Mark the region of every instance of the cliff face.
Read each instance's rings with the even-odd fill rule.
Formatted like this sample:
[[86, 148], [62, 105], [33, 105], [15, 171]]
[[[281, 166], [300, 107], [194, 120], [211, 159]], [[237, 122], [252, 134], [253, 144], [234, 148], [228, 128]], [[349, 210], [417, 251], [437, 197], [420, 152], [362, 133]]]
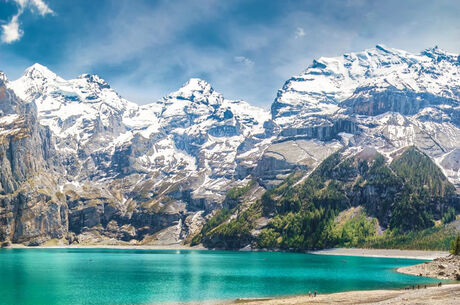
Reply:
[[7, 78], [1, 75], [0, 84], [0, 110], [2, 114], [0, 121], [0, 222], [0, 240], [4, 243], [40, 243], [53, 238], [62, 238], [67, 234], [68, 222], [68, 212], [65, 198], [59, 191], [57, 178], [52, 174], [55, 167], [56, 158], [50, 130], [38, 124], [36, 107], [34, 103], [25, 103], [6, 87]]

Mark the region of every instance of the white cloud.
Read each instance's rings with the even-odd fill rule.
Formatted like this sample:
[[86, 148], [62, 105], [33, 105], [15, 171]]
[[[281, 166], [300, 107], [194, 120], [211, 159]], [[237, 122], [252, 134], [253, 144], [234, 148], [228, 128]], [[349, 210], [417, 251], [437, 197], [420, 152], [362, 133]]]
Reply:
[[299, 27], [296, 29], [295, 36], [298, 39], [306, 35], [306, 34], [303, 28]]
[[46, 3], [45, 3], [41, 0], [14, 0], [19, 3], [19, 2], [23, 3], [23, 7], [28, 4], [31, 7], [37, 9], [39, 13], [41, 16], [45, 16], [47, 14], [54, 14], [53, 10], [50, 9]]
[[248, 58], [243, 56], [236, 56], [235, 58], [234, 56], [234, 61], [238, 63], [240, 63], [248, 67], [252, 67], [254, 64], [254, 62]]
[[39, 15], [44, 16], [48, 14], [54, 14], [54, 13], [43, 0], [13, 0], [18, 6], [18, 12], [12, 18], [10, 22], [6, 24], [1, 26], [2, 31], [1, 36], [1, 41], [8, 44], [20, 40], [23, 35], [23, 30], [19, 26], [19, 18], [27, 7], [33, 12], [37, 11]]
[[2, 34], [1, 39], [4, 43], [11, 43], [18, 40], [22, 37], [23, 33], [23, 32], [19, 27], [18, 19], [19, 15], [15, 15], [9, 23], [1, 26], [2, 30]]
[[33, 11], [37, 10], [38, 12], [41, 16], [45, 16], [47, 14], [54, 14], [54, 13], [43, 0], [13, 0], [11, 1], [16, 2], [19, 8], [18, 14], [21, 15], [25, 8], [29, 8]]

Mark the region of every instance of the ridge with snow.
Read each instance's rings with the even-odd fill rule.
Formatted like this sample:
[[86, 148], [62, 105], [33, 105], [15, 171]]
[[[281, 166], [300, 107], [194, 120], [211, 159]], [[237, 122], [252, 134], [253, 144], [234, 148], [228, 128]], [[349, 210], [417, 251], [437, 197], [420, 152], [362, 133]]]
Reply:
[[[431, 157], [450, 180], [460, 189], [460, 59], [458, 55], [446, 52], [436, 47], [416, 54], [379, 45], [375, 48], [331, 58], [319, 58], [301, 74], [290, 78], [279, 91], [270, 112], [238, 100], [228, 100], [204, 80], [192, 78], [178, 90], [153, 103], [140, 106], [121, 97], [102, 79], [96, 75], [84, 74], [75, 79], [65, 80], [39, 63], [29, 67], [18, 80], [5, 82], [6, 86], [28, 104], [36, 104], [38, 122], [50, 133], [49, 144], [52, 148], [48, 167], [53, 169], [68, 210], [68, 240], [82, 242], [88, 241], [105, 242], [112, 240], [146, 243], [176, 243], [185, 241], [192, 236], [215, 210], [223, 206], [226, 192], [232, 187], [244, 185], [251, 179], [257, 180], [260, 190], [272, 188], [297, 169], [310, 172], [328, 156], [343, 147], [347, 154], [355, 154], [369, 147], [375, 148], [391, 161], [393, 153], [404, 147], [414, 145]], [[0, 116], [0, 124], [9, 124], [19, 118], [11, 111]]]

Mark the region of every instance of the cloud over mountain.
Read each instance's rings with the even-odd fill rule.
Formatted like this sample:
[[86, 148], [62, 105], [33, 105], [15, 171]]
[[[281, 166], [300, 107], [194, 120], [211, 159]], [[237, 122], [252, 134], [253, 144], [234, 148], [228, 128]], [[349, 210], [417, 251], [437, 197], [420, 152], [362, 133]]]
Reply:
[[7, 24], [1, 26], [2, 30], [1, 37], [1, 41], [4, 43], [12, 43], [21, 39], [24, 33], [24, 31], [20, 27], [20, 18], [26, 9], [28, 9], [34, 13], [38, 13], [39, 15], [44, 16], [48, 14], [54, 14], [53, 10], [49, 8], [45, 2], [41, 0], [12, 0], [17, 3], [18, 8], [17, 12], [11, 19]]

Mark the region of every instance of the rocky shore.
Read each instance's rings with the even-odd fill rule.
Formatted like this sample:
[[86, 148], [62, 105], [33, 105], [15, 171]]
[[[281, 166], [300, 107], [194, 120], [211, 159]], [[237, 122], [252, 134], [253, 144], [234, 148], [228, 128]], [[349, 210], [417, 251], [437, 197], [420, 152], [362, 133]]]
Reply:
[[451, 256], [437, 258], [432, 261], [426, 261], [425, 263], [413, 266], [403, 267], [397, 269], [398, 272], [419, 276], [431, 277], [446, 280], [460, 280], [460, 256], [449, 255]]

